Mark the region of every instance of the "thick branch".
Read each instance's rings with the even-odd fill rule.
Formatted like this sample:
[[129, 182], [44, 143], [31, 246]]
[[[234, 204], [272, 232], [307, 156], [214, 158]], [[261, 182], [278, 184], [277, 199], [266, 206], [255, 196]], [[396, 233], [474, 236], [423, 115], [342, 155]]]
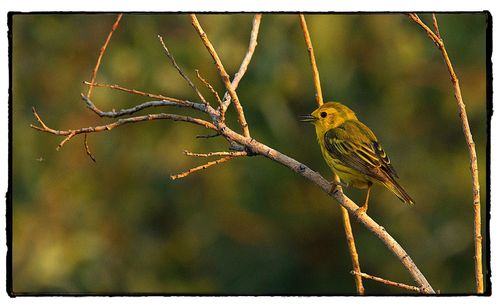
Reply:
[[203, 29], [197, 19], [195, 14], [191, 14], [192, 24], [198, 33], [203, 43], [215, 62], [215, 64], [223, 82], [233, 101], [238, 114], [238, 119], [243, 130], [243, 134], [246, 138], [250, 136], [250, 132], [245, 117], [243, 108], [240, 102], [237, 94], [230, 81], [229, 76], [226, 71], [218, 55]]
[[324, 192], [328, 194], [340, 203], [352, 215], [370, 231], [377, 236], [400, 261], [409, 272], [414, 280], [421, 288], [423, 293], [435, 293], [433, 289], [410, 257], [394, 238], [386, 232], [386, 230], [365, 213], [355, 213], [360, 208], [350, 199], [344, 195], [340, 187], [330, 194], [331, 184], [318, 173], [312, 170], [303, 164], [251, 138], [244, 137], [223, 125], [220, 129], [225, 137], [246, 147], [254, 153], [262, 155], [287, 167], [319, 186]]
[[470, 168], [472, 178], [474, 222], [474, 236], [475, 254], [474, 258], [475, 262], [476, 288], [477, 293], [484, 293], [484, 284], [482, 266], [482, 246], [481, 223], [480, 188], [478, 173], [477, 156], [474, 143], [467, 116], [465, 105], [463, 101], [459, 82], [445, 47], [444, 43], [439, 34], [438, 22], [433, 15], [433, 21], [437, 34], [434, 33], [429, 27], [424, 24], [416, 14], [409, 14], [410, 19], [422, 27], [430, 38], [440, 50], [449, 72], [454, 90], [454, 94], [458, 109], [464, 135], [469, 152]]

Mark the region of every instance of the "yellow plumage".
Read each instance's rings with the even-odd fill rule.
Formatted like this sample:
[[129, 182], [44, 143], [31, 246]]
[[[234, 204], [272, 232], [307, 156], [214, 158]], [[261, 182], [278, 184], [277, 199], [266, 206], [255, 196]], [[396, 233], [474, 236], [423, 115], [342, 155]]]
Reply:
[[375, 135], [368, 127], [358, 120], [354, 112], [346, 106], [337, 102], [329, 102], [324, 104], [309, 115], [303, 116], [302, 121], [311, 122], [315, 125], [317, 138], [324, 158], [328, 165], [339, 177], [345, 183], [349, 186], [361, 189], [368, 189], [363, 211], [367, 209], [370, 189], [373, 183], [381, 184], [393, 192], [403, 202], [414, 204], [413, 200], [399, 184], [396, 180], [398, 176], [390, 161]]

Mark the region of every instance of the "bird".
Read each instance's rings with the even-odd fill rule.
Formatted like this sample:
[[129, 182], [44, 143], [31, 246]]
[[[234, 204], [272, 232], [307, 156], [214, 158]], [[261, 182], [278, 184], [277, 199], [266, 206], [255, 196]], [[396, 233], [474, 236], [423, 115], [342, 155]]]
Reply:
[[[309, 115], [300, 116], [301, 122], [311, 122], [315, 127], [317, 138], [324, 159], [333, 172], [339, 176], [341, 185], [361, 189], [367, 189], [364, 205], [357, 212], [367, 212], [371, 188], [374, 183], [382, 185], [392, 192], [402, 201], [409, 204], [414, 204], [415, 202], [400, 184], [395, 180], [399, 177], [384, 149], [371, 129], [358, 120], [354, 111], [339, 102], [326, 102], [315, 110]], [[331, 193], [339, 183], [333, 181]]]

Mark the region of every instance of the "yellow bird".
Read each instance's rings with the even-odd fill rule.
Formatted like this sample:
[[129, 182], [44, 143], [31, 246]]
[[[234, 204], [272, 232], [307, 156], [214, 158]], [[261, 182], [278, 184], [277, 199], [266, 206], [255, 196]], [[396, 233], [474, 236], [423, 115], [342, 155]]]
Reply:
[[310, 114], [302, 116], [300, 121], [307, 122], [312, 122], [315, 126], [318, 141], [324, 158], [329, 167], [337, 174], [345, 185], [361, 189], [368, 189], [364, 205], [360, 208], [362, 213], [367, 211], [371, 186], [375, 183], [379, 183], [391, 191], [402, 201], [414, 205], [414, 201], [398, 183], [395, 178], [399, 178], [388, 157], [372, 131], [364, 124], [358, 120], [355, 113], [348, 107], [338, 102], [327, 102]]

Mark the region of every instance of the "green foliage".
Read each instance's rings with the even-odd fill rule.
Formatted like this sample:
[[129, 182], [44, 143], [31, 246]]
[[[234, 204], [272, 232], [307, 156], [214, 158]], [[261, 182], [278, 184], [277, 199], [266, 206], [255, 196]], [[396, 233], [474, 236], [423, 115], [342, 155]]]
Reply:
[[[75, 137], [58, 152], [54, 149], [62, 138], [34, 131], [28, 125], [35, 122], [30, 109], [34, 105], [49, 126], [63, 130], [107, 123], [86, 109], [79, 95], [87, 89], [81, 82], [89, 79], [99, 50], [116, 16], [112, 15], [14, 15], [12, 31], [13, 187], [13, 283], [15, 292], [62, 292], [102, 293], [121, 292], [251, 294], [354, 294], [355, 288], [338, 205], [311, 183], [287, 169], [262, 157], [234, 160], [171, 182], [169, 176], [207, 161], [182, 155], [184, 149], [196, 152], [227, 150], [224, 139], [194, 139], [206, 130], [184, 123], [158, 121], [124, 126], [107, 133], [89, 135], [89, 145], [98, 162], [94, 164], [85, 153], [82, 136]], [[381, 187], [373, 187], [369, 213], [403, 245], [436, 290], [446, 293], [470, 293], [474, 291], [472, 199], [468, 155], [459, 120], [449, 76], [440, 54], [422, 30], [401, 14], [329, 14], [307, 16], [326, 100], [338, 100], [349, 106], [378, 136], [416, 204], [410, 208]], [[297, 16], [286, 14], [263, 15], [258, 48], [238, 91], [253, 137], [310, 166], [328, 178], [331, 174], [321, 155], [312, 126], [299, 123], [296, 117], [316, 109], [310, 66]], [[126, 14], [105, 53], [97, 81], [196, 101], [197, 96], [170, 65], [156, 36], [161, 34], [180, 66], [195, 80], [195, 68], [223, 95], [224, 91], [215, 67], [186, 15]], [[482, 204], [486, 204], [486, 15], [471, 14], [439, 14], [440, 30], [460, 81], [478, 154]], [[247, 48], [252, 16], [248, 14], [198, 16], [230, 75], [235, 73]], [[362, 271], [400, 282], [412, 283], [408, 274], [375, 236], [353, 222]], [[93, 92], [93, 101], [103, 110], [127, 108], [146, 99], [98, 87]], [[368, 293], [401, 294], [408, 292], [365, 281]], [[363, 202], [364, 191], [345, 190], [356, 202]], [[228, 111], [229, 124], [239, 131], [233, 108]], [[181, 113], [180, 109], [153, 109]], [[422, 19], [431, 25], [428, 14]], [[209, 91], [198, 85], [211, 98]]]

